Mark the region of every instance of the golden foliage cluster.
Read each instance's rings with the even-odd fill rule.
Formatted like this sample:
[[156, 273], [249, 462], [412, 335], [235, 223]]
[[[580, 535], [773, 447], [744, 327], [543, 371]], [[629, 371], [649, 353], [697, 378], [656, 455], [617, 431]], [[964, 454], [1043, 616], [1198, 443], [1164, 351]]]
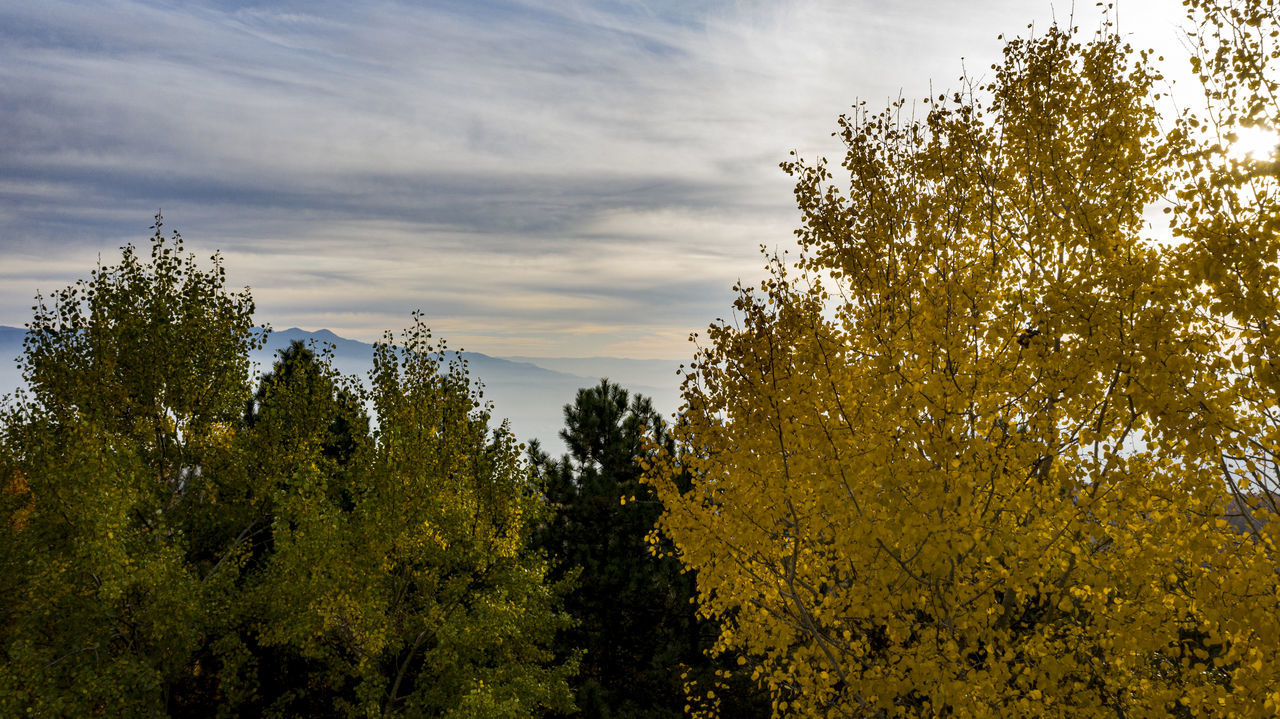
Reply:
[[[1271, 162], [1235, 158], [1228, 150], [1240, 127], [1280, 127], [1280, 95], [1275, 77], [1280, 27], [1275, 0], [1188, 0], [1194, 64], [1205, 89], [1202, 103], [1171, 118], [1158, 110], [1163, 81], [1150, 54], [1131, 49], [1109, 27], [1088, 41], [1063, 28], [1009, 42], [989, 84], [929, 99], [921, 120], [900, 103], [877, 115], [860, 106], [841, 120], [843, 188], [826, 162], [787, 161], [802, 219], [799, 260], [773, 255], [765, 281], [740, 288], [733, 321], [713, 324], [683, 385], [686, 413], [676, 432], [684, 452], [657, 460], [648, 473], [667, 509], [659, 525], [697, 578], [701, 611], [722, 621], [720, 647], [750, 656], [779, 716], [1276, 716], [1280, 709], [1280, 580], [1277, 564], [1280, 428], [1280, 199]], [[1151, 210], [1164, 206], [1172, 240], [1152, 231]], [[694, 478], [684, 492], [674, 479]]]

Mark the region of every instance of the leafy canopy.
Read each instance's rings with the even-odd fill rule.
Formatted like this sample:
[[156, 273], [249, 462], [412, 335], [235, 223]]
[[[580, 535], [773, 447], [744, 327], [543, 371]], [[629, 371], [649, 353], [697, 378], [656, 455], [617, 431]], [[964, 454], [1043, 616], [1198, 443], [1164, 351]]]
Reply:
[[[860, 107], [839, 122], [846, 153], [838, 173], [823, 162], [787, 161], [802, 219], [799, 260], [775, 256], [761, 285], [739, 287], [734, 322], [713, 324], [682, 387], [687, 409], [675, 437], [689, 452], [653, 463], [649, 476], [666, 508], [659, 525], [697, 578], [701, 612], [723, 621], [718, 647], [750, 655], [779, 716], [1274, 716], [1280, 709], [1280, 618], [1276, 522], [1280, 324], [1276, 181], [1266, 165], [1231, 158], [1227, 146], [1237, 126], [1280, 126], [1274, 71], [1279, 24], [1273, 2], [1192, 3], [1207, 109], [1163, 127], [1156, 106], [1160, 77], [1147, 54], [1133, 51], [1108, 29], [1086, 42], [1059, 26], [1036, 38], [1010, 40], [989, 84], [928, 99], [924, 118], [909, 117], [902, 102], [878, 114]], [[1172, 202], [1173, 243], [1153, 239], [1144, 213], [1159, 202]], [[684, 472], [694, 478], [687, 492], [674, 480]]]
[[[572, 707], [567, 681], [575, 666], [554, 656], [550, 643], [566, 623], [543, 560], [528, 544], [544, 510], [507, 426], [494, 427], [463, 362], [453, 361], [418, 320], [405, 334], [377, 345], [368, 387], [334, 373], [327, 354], [297, 344], [285, 350], [254, 393], [249, 386], [248, 351], [262, 340], [252, 329], [250, 294], [224, 290], [225, 274], [216, 255], [209, 271], [183, 252], [180, 237], [164, 238], [158, 218], [149, 262], [127, 246], [120, 262], [36, 305], [23, 362], [34, 394], [0, 413], [0, 714], [7, 716], [375, 716], [519, 718]], [[365, 412], [376, 410], [376, 429]]]

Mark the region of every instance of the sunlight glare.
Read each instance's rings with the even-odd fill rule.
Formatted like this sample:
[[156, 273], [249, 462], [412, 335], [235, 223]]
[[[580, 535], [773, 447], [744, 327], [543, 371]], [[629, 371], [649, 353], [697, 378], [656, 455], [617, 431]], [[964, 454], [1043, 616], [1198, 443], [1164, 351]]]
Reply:
[[1236, 132], [1237, 138], [1232, 144], [1230, 153], [1238, 158], [1256, 161], [1272, 161], [1276, 159], [1277, 151], [1280, 147], [1280, 135], [1274, 130], [1261, 126], [1239, 128]]

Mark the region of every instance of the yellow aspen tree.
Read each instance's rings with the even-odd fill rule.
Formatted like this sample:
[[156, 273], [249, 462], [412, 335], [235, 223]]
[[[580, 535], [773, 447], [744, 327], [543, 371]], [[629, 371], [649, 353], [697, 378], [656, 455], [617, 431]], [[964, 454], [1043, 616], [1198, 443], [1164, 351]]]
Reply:
[[[684, 381], [684, 413], [676, 431], [683, 452], [654, 461], [648, 473], [667, 509], [658, 524], [697, 579], [701, 612], [721, 621], [720, 647], [753, 658], [755, 677], [771, 690], [777, 716], [1275, 716], [1279, 711], [1280, 583], [1276, 574], [1274, 508], [1245, 486], [1242, 471], [1275, 475], [1275, 394], [1276, 250], [1272, 178], [1221, 160], [1189, 113], [1166, 129], [1156, 108], [1161, 79], [1147, 53], [1134, 51], [1107, 28], [1088, 42], [1057, 26], [1038, 38], [1010, 40], [989, 84], [928, 99], [918, 118], [901, 102], [876, 115], [860, 106], [841, 120], [843, 188], [826, 162], [787, 161], [801, 215], [799, 259], [773, 256], [764, 282], [739, 288], [733, 320], [712, 325]], [[1143, 213], [1173, 194], [1176, 241], [1157, 241]], [[1239, 83], [1239, 76], [1205, 61], [1208, 82]], [[1204, 28], [1229, 27], [1200, 2]], [[1224, 107], [1239, 98], [1229, 93], [1209, 99]], [[1239, 234], [1233, 241], [1212, 223], [1220, 221]]]

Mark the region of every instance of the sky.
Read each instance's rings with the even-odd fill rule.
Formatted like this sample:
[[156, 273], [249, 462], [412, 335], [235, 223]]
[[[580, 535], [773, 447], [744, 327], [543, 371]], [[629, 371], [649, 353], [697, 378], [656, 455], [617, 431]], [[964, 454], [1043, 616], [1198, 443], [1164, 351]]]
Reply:
[[[981, 80], [999, 58], [1002, 40], [1071, 17], [1086, 32], [1098, 26], [1094, 4], [1029, 0], [547, 0], [416, 2], [311, 0], [294, 2], [115, 0], [0, 0], [0, 325], [20, 326], [30, 319], [32, 299], [84, 278], [97, 263], [113, 264], [123, 244], [145, 245], [157, 210], [200, 257], [221, 251], [232, 287], [251, 286], [261, 324], [319, 329], [366, 341], [407, 325], [416, 308], [452, 346], [499, 356], [681, 358], [693, 353], [687, 337], [730, 311], [733, 283], [764, 277], [761, 249], [788, 248], [798, 220], [788, 177], [777, 167], [793, 150], [806, 158], [840, 158], [836, 119], [861, 99], [874, 108], [958, 86], [962, 72]], [[1120, 31], [1142, 47], [1153, 47], [1181, 63], [1178, 0], [1132, 0], [1119, 6]]]

